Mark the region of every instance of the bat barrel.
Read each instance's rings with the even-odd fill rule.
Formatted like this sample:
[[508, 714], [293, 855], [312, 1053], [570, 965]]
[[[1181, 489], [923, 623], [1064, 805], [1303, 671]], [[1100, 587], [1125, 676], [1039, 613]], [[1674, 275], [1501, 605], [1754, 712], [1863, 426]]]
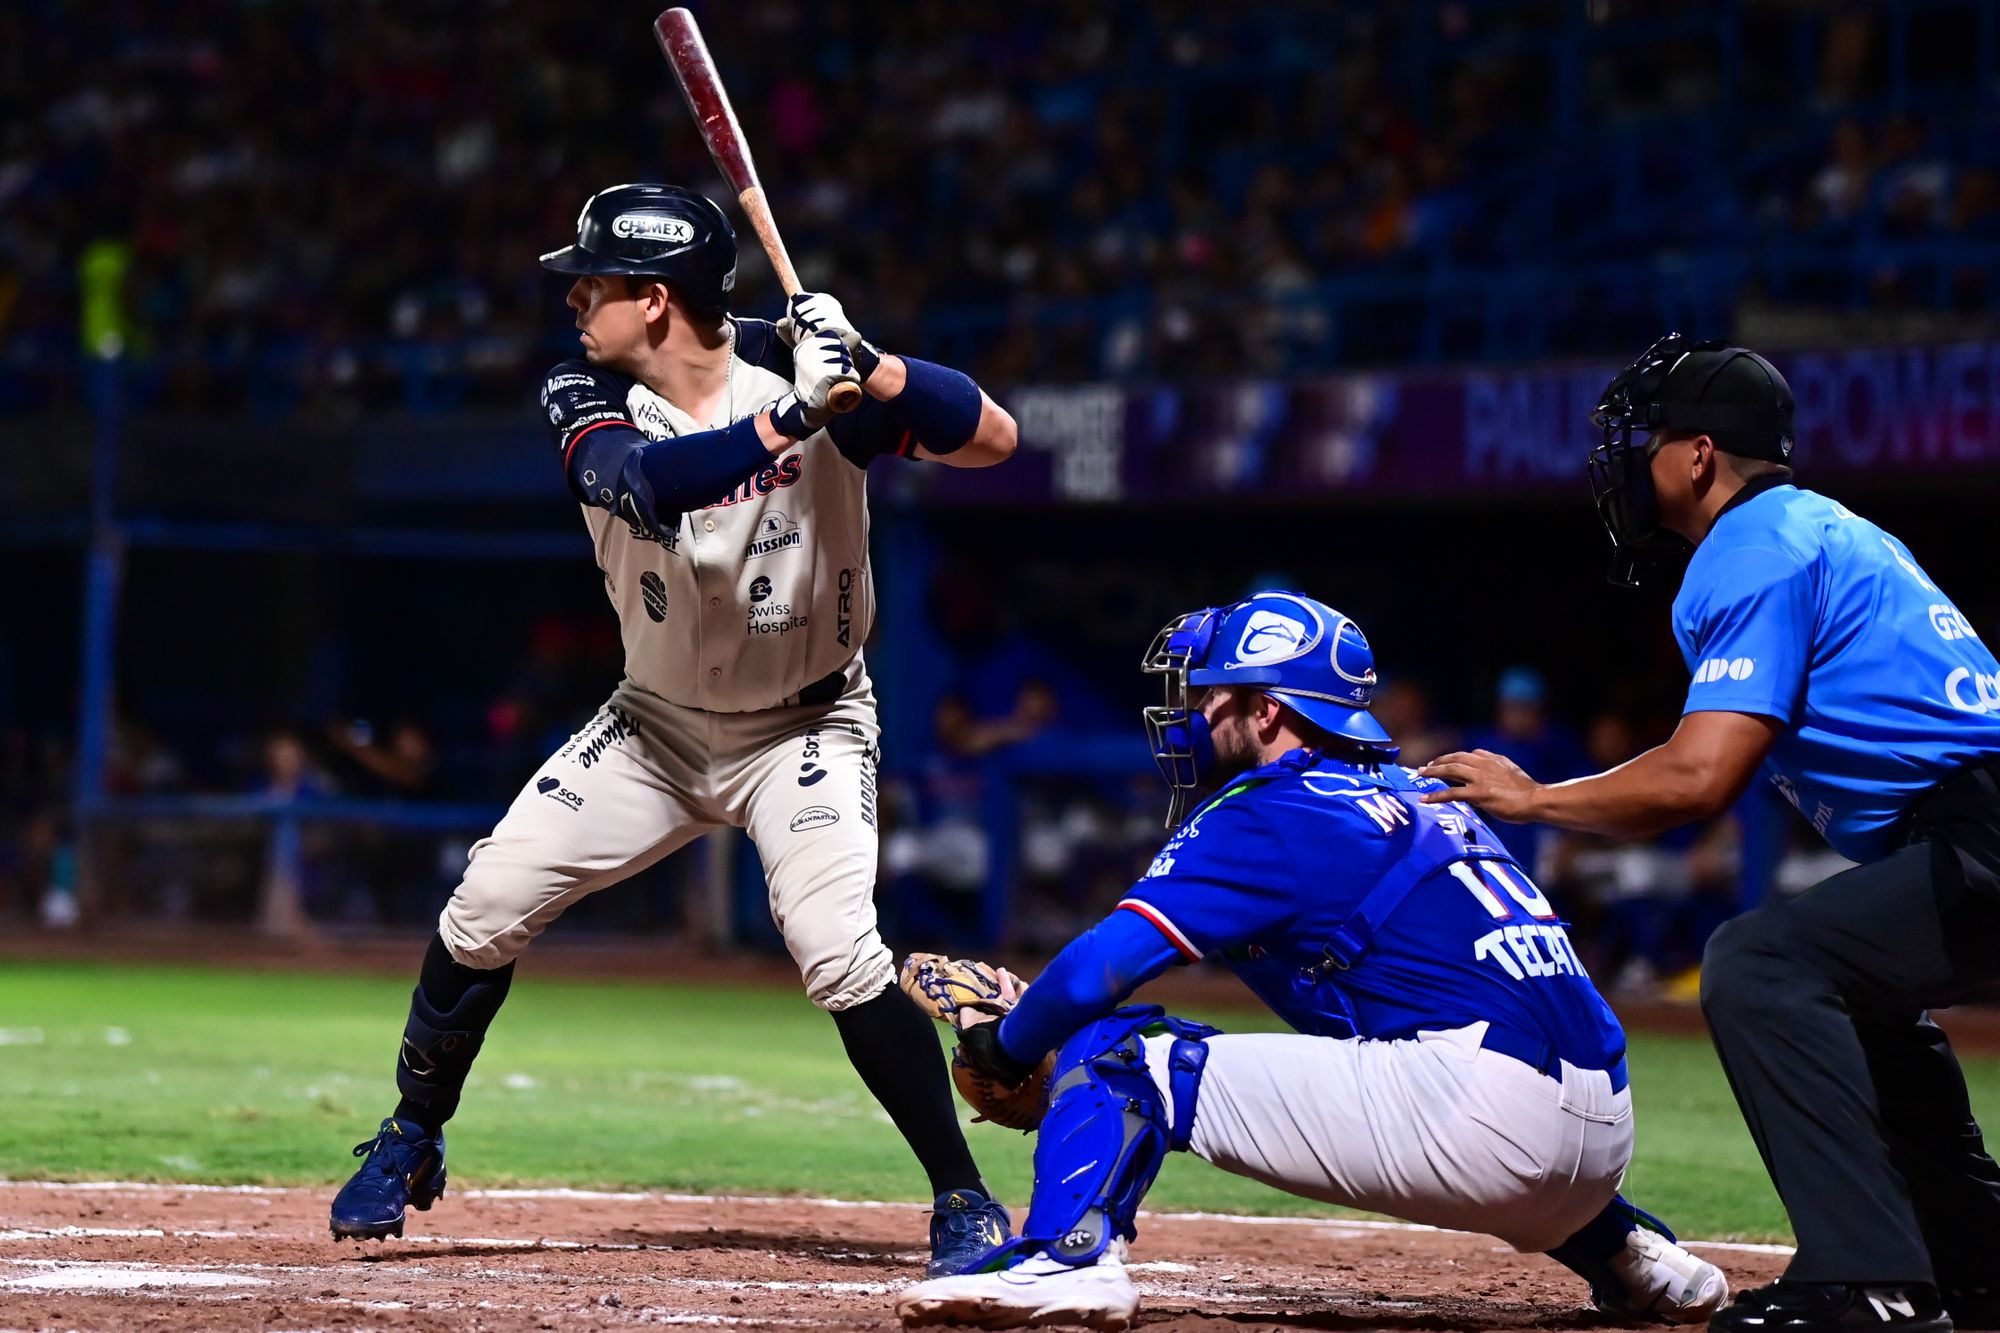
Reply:
[[705, 143], [725, 179], [739, 195], [759, 185], [756, 169], [728, 95], [721, 83], [712, 58], [691, 12], [684, 8], [672, 8], [659, 15], [654, 24], [655, 38], [675, 76]]

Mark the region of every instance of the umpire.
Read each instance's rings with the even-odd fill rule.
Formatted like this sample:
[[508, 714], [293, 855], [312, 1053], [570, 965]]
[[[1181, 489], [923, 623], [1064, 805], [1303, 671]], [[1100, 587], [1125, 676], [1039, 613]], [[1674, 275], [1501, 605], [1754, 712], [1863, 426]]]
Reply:
[[1927, 1008], [1955, 1003], [2000, 980], [2000, 663], [1900, 541], [1836, 502], [1792, 484], [1792, 393], [1771, 363], [1744, 348], [1670, 335], [1610, 383], [1594, 416], [1604, 438], [1589, 460], [1596, 505], [1614, 544], [1613, 581], [1634, 585], [1676, 534], [1696, 547], [1673, 607], [1673, 629], [1693, 678], [1682, 718], [1670, 740], [1610, 772], [1542, 786], [1505, 758], [1483, 751], [1445, 755], [1420, 771], [1461, 785], [1435, 798], [1464, 800], [1501, 819], [1639, 837], [1727, 811], [1759, 768], [1840, 854], [1860, 863], [1789, 900], [1773, 901], [1724, 925], [1707, 945], [1701, 999], [1723, 1066], [1800, 1243], [1785, 1276], [1712, 1316], [1711, 1329], [1817, 1333], [1862, 1328], [1919, 1332], [2000, 1327], [2000, 1170], [1985, 1150], [1959, 1066]]

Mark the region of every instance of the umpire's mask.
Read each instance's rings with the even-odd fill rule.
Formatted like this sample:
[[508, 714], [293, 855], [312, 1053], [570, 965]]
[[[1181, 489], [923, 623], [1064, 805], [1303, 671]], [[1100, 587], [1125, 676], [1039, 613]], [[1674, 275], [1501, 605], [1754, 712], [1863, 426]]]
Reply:
[[1596, 508], [1613, 546], [1609, 581], [1629, 588], [1641, 585], [1648, 570], [1688, 550], [1686, 540], [1662, 528], [1651, 474], [1651, 459], [1668, 432], [1697, 432], [1709, 435], [1718, 450], [1787, 465], [1793, 443], [1793, 398], [1784, 377], [1763, 356], [1722, 341], [1691, 342], [1675, 332], [1659, 340], [1608, 384], [1591, 418], [1604, 435], [1589, 457], [1588, 468]]

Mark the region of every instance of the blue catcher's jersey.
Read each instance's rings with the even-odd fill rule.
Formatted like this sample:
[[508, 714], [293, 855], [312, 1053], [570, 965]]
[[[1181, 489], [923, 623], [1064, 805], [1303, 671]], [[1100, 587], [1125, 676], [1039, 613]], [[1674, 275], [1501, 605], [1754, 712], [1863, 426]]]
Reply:
[[[1163, 848], [1144, 877], [1119, 905], [1151, 920], [1190, 960], [1216, 954], [1279, 1016], [1302, 1034], [1393, 1039], [1485, 1021], [1546, 1042], [1558, 1056], [1582, 1068], [1607, 1069], [1624, 1054], [1624, 1034], [1583, 968], [1552, 905], [1473, 811], [1461, 804], [1423, 805], [1416, 796], [1443, 785], [1391, 764], [1369, 769], [1301, 749], [1238, 779], [1192, 814]], [[1378, 885], [1391, 880], [1412, 886], [1380, 923], [1360, 960], [1345, 970], [1329, 966], [1324, 952]]]
[[2000, 666], [1966, 620], [1897, 539], [1823, 495], [1778, 484], [1731, 503], [1694, 554], [1673, 608], [1674, 629], [1692, 678], [1684, 711], [1733, 711], [1770, 717], [1785, 727], [1764, 764], [1774, 783], [1838, 852], [1854, 860], [1876, 859], [1895, 849], [1897, 825], [1915, 799], [1953, 770], [2000, 754]]

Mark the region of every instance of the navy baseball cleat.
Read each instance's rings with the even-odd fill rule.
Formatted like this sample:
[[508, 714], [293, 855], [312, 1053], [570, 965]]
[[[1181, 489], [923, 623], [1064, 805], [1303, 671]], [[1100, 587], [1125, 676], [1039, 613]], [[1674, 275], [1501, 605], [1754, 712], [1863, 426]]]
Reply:
[[934, 1202], [930, 1233], [931, 1257], [926, 1267], [926, 1278], [952, 1276], [965, 1271], [984, 1255], [1011, 1239], [1011, 1220], [1004, 1206], [974, 1190], [960, 1189], [941, 1193]]
[[446, 1178], [443, 1134], [431, 1135], [415, 1122], [393, 1118], [384, 1119], [374, 1139], [355, 1146], [354, 1155], [367, 1160], [341, 1189], [332, 1204], [330, 1221], [333, 1238], [378, 1239], [404, 1235], [406, 1205], [425, 1211], [445, 1192]]

